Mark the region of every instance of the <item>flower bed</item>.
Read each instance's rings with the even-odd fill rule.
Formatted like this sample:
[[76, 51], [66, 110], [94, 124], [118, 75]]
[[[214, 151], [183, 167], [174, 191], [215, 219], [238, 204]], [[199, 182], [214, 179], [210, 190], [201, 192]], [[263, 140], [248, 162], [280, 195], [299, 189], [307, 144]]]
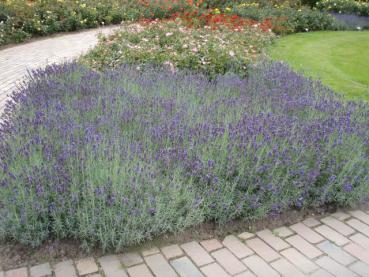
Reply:
[[361, 201], [368, 201], [369, 189], [369, 178], [367, 170], [369, 166], [369, 106], [364, 103], [346, 102], [321, 84], [309, 80], [291, 71], [285, 65], [261, 63], [255, 66], [246, 80], [234, 75], [219, 76], [210, 82], [206, 76], [180, 71], [174, 73], [156, 67], [139, 70], [128, 66], [99, 73], [75, 64], [53, 66], [35, 72], [29, 82], [12, 95], [13, 102], [7, 104], [6, 113], [1, 127], [0, 154], [0, 238], [14, 239], [28, 245], [37, 246], [50, 237], [79, 239], [89, 246], [98, 244], [105, 249], [109, 247], [120, 248], [165, 232], [179, 230], [206, 220], [213, 220], [223, 223], [235, 218], [251, 219], [272, 216], [284, 210], [316, 207], [324, 205], [348, 205]]
[[118, 24], [124, 21], [138, 20], [142, 18], [163, 18], [168, 17], [177, 12], [193, 11], [195, 9], [199, 9], [198, 5], [202, 1], [178, 0], [143, 0], [139, 1], [123, 0], [106, 0], [102, 1], [98, 0], [26, 0], [2, 0], [0, 3], [0, 46], [4, 44], [15, 42], [21, 42], [32, 37], [37, 36], [48, 35], [57, 32], [72, 31], [100, 26], [110, 24]]
[[[273, 31], [279, 33], [298, 32], [308, 30], [316, 30], [335, 29], [333, 18], [324, 12], [303, 8], [301, 13], [299, 1], [259, 1], [255, 3], [236, 1], [210, 0], [142, 0], [138, 1], [122, 0], [107, 0], [103, 1], [95, 0], [27, 0], [1, 0], [0, 5], [0, 46], [5, 44], [22, 42], [32, 37], [47, 35], [57, 32], [70, 31], [95, 27], [108, 24], [118, 24], [123, 21], [136, 21], [142, 19], [158, 19], [169, 18], [180, 13], [182, 20], [185, 13], [204, 15], [223, 13], [234, 14], [242, 16], [249, 20], [256, 20], [262, 25], [272, 26]], [[215, 20], [224, 20], [221, 15], [213, 16]], [[201, 18], [193, 19], [202, 21]]]
[[157, 65], [166, 64], [172, 68], [189, 69], [203, 72], [211, 76], [229, 71], [233, 71], [244, 75], [249, 64], [253, 60], [262, 52], [262, 48], [270, 43], [274, 36], [270, 31], [263, 31], [258, 24], [251, 26], [237, 22], [236, 30], [230, 28], [223, 21], [218, 24], [197, 28], [188, 28], [188, 22], [183, 23], [180, 19], [173, 21], [172, 19], [167, 21], [146, 21], [139, 24], [129, 24], [123, 25], [122, 30], [111, 36], [101, 38], [99, 45], [90, 51], [82, 60], [96, 68], [114, 67], [124, 64], [153, 64]]
[[369, 16], [369, 2], [352, 0], [321, 0], [316, 3], [316, 7], [319, 9], [327, 11], [334, 12], [341, 14], [354, 14], [360, 16]]
[[342, 22], [342, 24], [346, 25], [348, 29], [367, 30], [369, 30], [369, 16], [359, 16], [352, 14], [332, 13], [332, 14], [338, 21]]
[[270, 20], [273, 32], [280, 34], [286, 34], [290, 33], [323, 30], [336, 30], [344, 27], [332, 16], [328, 13], [306, 7], [292, 7], [284, 5], [262, 5], [258, 3], [243, 3], [234, 5], [228, 9], [228, 13], [238, 15], [245, 18], [249, 18], [258, 21]]
[[117, 24], [124, 20], [134, 20], [139, 18], [141, 11], [132, 1], [126, 0], [106, 0], [102, 1], [96, 0], [83, 0], [79, 1], [71, 0], [37, 0], [33, 1], [17, 0], [8, 0], [6, 1], [0, 1], [0, 45], [15, 42], [21, 42], [34, 36], [48, 35], [56, 32], [71, 31], [95, 27], [107, 24]]

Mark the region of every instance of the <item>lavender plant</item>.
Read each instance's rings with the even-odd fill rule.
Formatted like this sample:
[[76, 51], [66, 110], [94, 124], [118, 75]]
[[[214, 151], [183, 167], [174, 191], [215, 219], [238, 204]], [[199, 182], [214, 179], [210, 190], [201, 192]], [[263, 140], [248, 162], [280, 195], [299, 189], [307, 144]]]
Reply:
[[86, 244], [118, 249], [165, 232], [173, 232], [206, 220], [214, 220], [222, 224], [234, 218], [248, 219], [271, 216], [289, 209], [309, 208], [325, 205], [349, 205], [369, 199], [369, 107], [366, 103], [347, 102], [319, 83], [307, 79], [293, 72], [282, 63], [261, 63], [255, 66], [246, 79], [230, 74], [210, 80], [205, 76], [184, 71], [172, 72], [160, 68], [150, 67], [140, 70], [130, 65], [98, 73], [75, 63], [71, 63], [34, 71], [27, 82], [15, 92], [6, 108], [0, 134], [0, 238], [13, 239], [35, 247], [48, 238], [77, 238]]

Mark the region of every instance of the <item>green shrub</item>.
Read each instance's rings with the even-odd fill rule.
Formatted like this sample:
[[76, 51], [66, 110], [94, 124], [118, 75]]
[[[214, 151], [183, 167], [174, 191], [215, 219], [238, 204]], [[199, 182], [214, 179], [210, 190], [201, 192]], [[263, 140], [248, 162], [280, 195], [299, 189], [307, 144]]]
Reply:
[[14, 0], [10, 1], [0, 2], [0, 22], [2, 22], [0, 28], [0, 45], [15, 42], [21, 42], [33, 36], [41, 36], [63, 31], [73, 31], [112, 23], [117, 24], [124, 20], [135, 20], [140, 18], [142, 11], [136, 3], [128, 0], [108, 0], [104, 1], [92, 0], [72, 1], [74, 0], [39, 0], [31, 2], [20, 0]]
[[327, 88], [291, 71], [281, 63], [256, 65], [246, 79], [230, 74], [218, 77], [213, 82], [203, 75], [180, 71], [173, 73], [160, 67], [137, 70], [135, 66], [124, 66], [115, 70], [98, 72], [73, 64], [53, 65], [33, 73], [30, 82], [14, 93], [0, 128], [0, 239], [15, 240], [27, 245], [36, 246], [48, 239], [73, 238], [90, 245], [119, 249], [166, 232], [174, 232], [206, 220], [226, 223], [235, 218], [251, 219], [272, 217], [286, 210], [340, 205], [344, 206], [369, 201], [369, 121], [367, 104], [346, 101]]
[[316, 7], [321, 10], [329, 11], [346, 14], [355, 14], [361, 16], [369, 16], [369, 2], [365, 2], [352, 0], [322, 0], [318, 2], [317, 1]]
[[264, 32], [255, 27], [246, 27], [239, 31], [231, 30], [223, 26], [216, 30], [212, 30], [206, 27], [200, 28], [186, 28], [179, 19], [174, 21], [156, 21], [145, 24], [125, 24], [115, 35], [101, 38], [99, 44], [84, 57], [82, 60], [95, 68], [102, 69], [106, 67], [114, 67], [124, 64], [151, 64], [160, 65], [165, 64], [172, 68], [189, 69], [203, 72], [212, 76], [216, 74], [223, 74], [228, 71], [233, 71], [241, 74], [245, 74], [248, 64], [255, 59], [257, 55], [261, 53], [264, 46], [270, 43], [274, 35], [270, 32]]
[[286, 6], [270, 6], [272, 5], [261, 6], [257, 4], [242, 4], [238, 5], [235, 5], [230, 12], [246, 18], [249, 18], [260, 21], [270, 18], [273, 20], [274, 24], [273, 31], [277, 33], [288, 33], [323, 30], [336, 30], [342, 28], [341, 24], [332, 16], [327, 13], [305, 7], [297, 8], [293, 8]]

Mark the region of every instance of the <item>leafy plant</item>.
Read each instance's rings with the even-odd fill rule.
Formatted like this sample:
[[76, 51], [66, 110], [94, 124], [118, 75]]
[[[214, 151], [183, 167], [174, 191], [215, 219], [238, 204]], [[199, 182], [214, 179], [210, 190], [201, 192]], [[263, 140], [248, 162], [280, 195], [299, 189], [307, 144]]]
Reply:
[[230, 74], [209, 81], [207, 76], [181, 71], [173, 73], [160, 67], [138, 69], [134, 66], [126, 66], [100, 73], [73, 63], [49, 67], [35, 71], [27, 83], [12, 95], [12, 101], [8, 102], [0, 131], [0, 237], [19, 241], [28, 245], [37, 246], [50, 237], [80, 239], [86, 246], [99, 245], [104, 249], [112, 247], [118, 249], [125, 245], [131, 245], [165, 232], [173, 232], [206, 220], [215, 220], [222, 224], [234, 218], [250, 219], [272, 216], [288, 209], [310, 208], [325, 205], [349, 205], [368, 200], [369, 190], [369, 106], [365, 103], [347, 102], [319, 83], [307, 79], [293, 72], [281, 63], [262, 63], [255, 66], [246, 79]]
[[246, 18], [250, 18], [258, 21], [262, 21], [268, 19], [272, 20], [272, 28], [274, 32], [284, 34], [289, 33], [324, 30], [336, 30], [344, 27], [331, 15], [327, 13], [305, 7], [293, 8], [286, 6], [273, 6], [269, 5], [261, 6], [257, 4], [241, 4], [239, 5], [235, 5], [230, 12]]
[[237, 31], [230, 29], [228, 25], [218, 24], [216, 29], [209, 26], [194, 28], [189, 28], [180, 19], [173, 21], [151, 21], [138, 24], [125, 24], [120, 31], [111, 36], [101, 38], [98, 46], [91, 50], [82, 60], [95, 68], [102, 70], [107, 67], [115, 67], [125, 64], [136, 64], [140, 65], [147, 64], [161, 65], [165, 64], [173, 69], [189, 69], [202, 72], [212, 76], [232, 70], [244, 76], [249, 63], [261, 53], [263, 47], [271, 42], [273, 35], [270, 31], [263, 32], [256, 24], [252, 27], [237, 24]]
[[317, 2], [316, 7], [321, 10], [336, 12], [340, 14], [355, 14], [361, 16], [369, 16], [369, 2], [362, 1], [348, 0], [322, 0]]

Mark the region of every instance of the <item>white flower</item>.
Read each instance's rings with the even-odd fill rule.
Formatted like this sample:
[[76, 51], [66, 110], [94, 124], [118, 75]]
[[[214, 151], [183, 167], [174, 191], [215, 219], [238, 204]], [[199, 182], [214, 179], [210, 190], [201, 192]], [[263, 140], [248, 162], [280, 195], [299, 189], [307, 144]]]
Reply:
[[234, 51], [230, 50], [232, 51], [229, 51], [229, 55], [233, 57], [234, 55], [235, 57], [235, 55]]
[[168, 67], [171, 72], [174, 73], [175, 72], [175, 68], [172, 62], [168, 61], [164, 62], [164, 65]]
[[168, 37], [174, 34], [171, 32], [169, 32], [164, 35], [167, 37]]
[[357, 30], [361, 30], [362, 28], [359, 26], [356, 27]]

